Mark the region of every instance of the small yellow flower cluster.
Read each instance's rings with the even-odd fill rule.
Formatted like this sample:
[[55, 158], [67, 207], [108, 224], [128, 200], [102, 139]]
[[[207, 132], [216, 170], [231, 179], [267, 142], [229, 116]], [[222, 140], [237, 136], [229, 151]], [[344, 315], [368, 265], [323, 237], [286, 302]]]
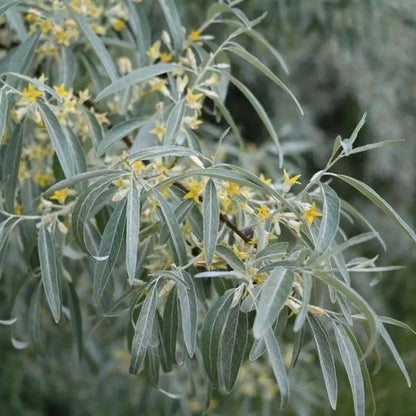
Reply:
[[307, 221], [310, 226], [313, 224], [315, 218], [318, 217], [322, 217], [322, 213], [318, 212], [316, 208], [316, 204], [314, 201], [305, 212], [304, 211], [303, 218]]
[[201, 195], [204, 188], [204, 183], [201, 181], [196, 180], [192, 178], [187, 182], [188, 191], [189, 192], [184, 195], [184, 199], [193, 199], [195, 202], [200, 203], [199, 199]]

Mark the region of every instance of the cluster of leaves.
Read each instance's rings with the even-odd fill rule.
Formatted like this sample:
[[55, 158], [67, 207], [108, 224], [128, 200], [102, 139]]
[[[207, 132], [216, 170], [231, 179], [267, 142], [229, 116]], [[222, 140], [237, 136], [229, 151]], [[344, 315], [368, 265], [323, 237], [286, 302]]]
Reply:
[[[376, 266], [377, 257], [345, 260], [346, 249], [376, 238], [384, 248], [384, 242], [372, 225], [352, 206], [340, 198], [329, 185], [333, 177], [355, 188], [395, 221], [416, 242], [416, 235], [385, 200], [362, 181], [330, 171], [340, 159], [389, 144], [393, 141], [353, 147], [365, 120], [364, 116], [348, 139], [336, 138], [328, 164], [300, 189], [299, 175], [291, 176], [284, 170], [272, 179], [242, 166], [241, 160], [247, 149], [225, 100], [230, 83], [239, 90], [263, 123], [272, 140], [276, 171], [283, 169], [283, 153], [275, 127], [258, 98], [230, 71], [233, 57], [243, 59], [291, 97], [301, 113], [300, 104], [279, 77], [238, 42], [244, 34], [260, 44], [285, 68], [280, 54], [256, 29], [266, 16], [251, 20], [232, 2], [212, 4], [201, 28], [184, 31], [174, 0], [159, 0], [158, 12], [163, 14], [169, 28], [154, 40], [149, 18], [154, 12], [151, 1], [102, 2], [55, 1], [29, 4], [18, 0], [0, 5], [10, 50], [1, 62], [0, 118], [2, 198], [0, 232], [1, 264], [12, 262], [15, 251], [23, 270], [21, 279], [4, 279], [12, 288], [10, 319], [13, 345], [21, 350], [31, 344], [42, 351], [40, 330], [43, 307], [47, 305], [56, 324], [73, 326], [74, 338], [80, 358], [84, 351], [83, 301], [100, 317], [125, 316], [131, 374], [144, 373], [148, 382], [172, 399], [196, 395], [210, 406], [214, 389], [228, 394], [233, 388], [241, 365], [249, 382], [240, 387], [254, 401], [259, 393], [273, 400], [278, 392], [282, 409], [290, 404], [291, 377], [295, 372], [306, 339], [313, 339], [331, 408], [337, 408], [336, 346], [351, 385], [356, 416], [365, 414], [365, 392], [373, 395], [366, 360], [376, 353], [380, 340], [387, 345], [410, 385], [404, 365], [384, 325], [406, 325], [378, 314], [351, 285], [351, 274], [388, 272], [397, 266]], [[269, 362], [278, 386], [258, 393], [250, 376], [254, 363]], [[370, 231], [350, 238], [344, 230], [343, 221], [363, 223]], [[221, 27], [220, 35], [210, 35], [215, 26]], [[286, 353], [282, 347], [283, 339], [291, 345]], [[267, 366], [261, 366], [261, 374], [269, 374]]]

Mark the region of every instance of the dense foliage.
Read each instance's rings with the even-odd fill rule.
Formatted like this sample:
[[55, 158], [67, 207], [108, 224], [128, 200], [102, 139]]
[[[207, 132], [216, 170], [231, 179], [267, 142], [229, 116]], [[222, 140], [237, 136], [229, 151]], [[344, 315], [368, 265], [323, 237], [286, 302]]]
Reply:
[[[343, 366], [351, 386], [355, 415], [364, 415], [373, 395], [367, 363], [378, 358], [380, 347], [389, 349], [410, 386], [409, 376], [388, 332], [387, 325], [407, 326], [394, 319], [378, 315], [353, 283], [355, 275], [388, 273], [401, 267], [378, 265], [378, 255], [346, 257], [358, 245], [377, 239], [380, 251], [386, 247], [382, 237], [358, 209], [335, 193], [332, 181], [351, 187], [367, 198], [416, 242], [416, 234], [383, 198], [361, 180], [335, 171], [333, 167], [354, 155], [397, 143], [398, 139], [356, 146], [366, 114], [347, 138], [335, 137], [328, 162], [308, 180], [286, 164], [284, 153], [291, 143], [281, 144], [276, 127], [261, 101], [248, 87], [243, 76], [233, 71], [234, 63], [242, 61], [256, 70], [271, 87], [286, 92], [279, 99], [290, 101], [293, 109], [303, 114], [301, 105], [277, 73], [247, 49], [247, 38], [265, 51], [283, 73], [288, 69], [283, 57], [260, 31], [266, 15], [251, 19], [232, 1], [208, 4], [202, 25], [184, 29], [180, 20], [185, 5], [176, 6], [174, 0], [144, 1], [15, 1], [1, 2], [5, 53], [1, 62], [0, 118], [2, 199], [0, 231], [1, 285], [7, 307], [2, 308], [13, 346], [24, 354], [38, 353], [52, 370], [57, 364], [72, 367], [68, 335], [72, 338], [79, 366], [93, 384], [99, 375], [103, 385], [118, 365], [140, 376], [137, 399], [110, 410], [116, 404], [103, 400], [103, 412], [119, 414], [134, 408], [153, 414], [197, 414], [206, 409], [221, 414], [222, 403], [239, 401], [242, 411], [286, 409], [296, 414], [309, 414], [311, 406], [320, 406], [321, 391], [309, 382], [316, 378], [315, 356], [322, 374], [319, 378], [333, 410], [338, 405], [338, 372]], [[246, 140], [226, 100], [230, 89], [240, 91], [240, 105], [257, 124], [259, 119], [270, 140], [256, 152]], [[360, 234], [351, 234], [348, 223], [359, 224], [368, 229]], [[37, 358], [29, 364], [34, 373], [41, 364]]]

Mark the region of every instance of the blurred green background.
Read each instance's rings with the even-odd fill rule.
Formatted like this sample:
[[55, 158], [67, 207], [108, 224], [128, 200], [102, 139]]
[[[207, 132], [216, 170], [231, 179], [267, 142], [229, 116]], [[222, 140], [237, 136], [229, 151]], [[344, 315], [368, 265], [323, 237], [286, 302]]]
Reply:
[[[359, 137], [360, 144], [390, 139], [406, 139], [402, 145], [352, 157], [336, 169], [368, 183], [396, 208], [412, 227], [416, 226], [415, 193], [416, 121], [415, 108], [416, 86], [416, 0], [373, 0], [247, 0], [239, 5], [250, 18], [269, 12], [259, 31], [283, 54], [291, 73], [286, 75], [265, 51], [248, 40], [244, 41], [247, 48], [273, 69], [295, 93], [305, 110], [305, 116], [300, 116], [293, 104], [282, 91], [270, 86], [262, 75], [238, 60], [233, 61], [233, 69], [261, 100], [275, 124], [286, 149], [286, 167], [301, 172], [304, 182], [326, 162], [337, 134], [347, 138], [364, 113], [368, 113], [367, 122]], [[83, 361], [79, 364], [71, 346], [70, 328], [58, 329], [43, 336], [42, 342], [46, 347], [45, 356], [40, 355], [32, 348], [21, 351], [15, 350], [10, 342], [10, 328], [0, 326], [0, 415], [130, 415], [189, 414], [186, 406], [172, 399], [161, 399], [161, 394], [145, 385], [145, 380], [127, 374], [127, 357], [123, 321], [111, 319], [105, 321], [87, 341], [87, 351]], [[392, 316], [416, 328], [416, 260], [415, 249], [402, 233], [378, 211], [355, 193], [347, 193], [337, 188], [339, 192], [369, 218], [386, 240], [388, 249], [380, 258], [380, 265], [403, 264], [406, 270], [384, 274], [376, 286], [370, 288], [367, 276], [357, 275], [354, 284], [365, 294], [379, 314]], [[382, 368], [373, 377], [378, 415], [416, 416], [416, 388], [408, 389], [398, 369], [385, 351]], [[260, 121], [252, 118], [252, 109], [237, 92], [231, 89], [227, 103], [250, 146], [251, 152], [258, 152], [261, 157], [267, 135]], [[313, 415], [331, 414], [322, 395], [322, 382], [320, 373], [309, 369], [298, 377], [310, 398], [286, 414]], [[217, 397], [212, 414], [222, 415], [248, 415], [279, 414], [276, 401], [245, 409], [245, 389], [225, 398]], [[189, 30], [197, 28], [204, 20], [207, 8], [212, 2], [207, 0], [189, 1], [177, 1], [183, 24]], [[401, 329], [392, 328], [391, 334], [408, 367], [412, 380], [416, 380], [415, 336]], [[342, 376], [341, 397], [336, 415], [353, 415], [352, 402], [346, 377]], [[268, 157], [264, 170], [277, 179], [281, 174], [274, 160]], [[8, 311], [10, 294], [0, 285], [0, 311]], [[92, 311], [86, 311], [85, 328], [91, 328], [96, 321]], [[374, 255], [378, 249], [367, 244], [359, 255]], [[200, 415], [199, 403], [190, 402], [188, 408]], [[161, 33], [155, 23], [155, 40]], [[13, 270], [8, 270], [8, 278], [13, 275]], [[50, 354], [56, 358], [44, 358]]]

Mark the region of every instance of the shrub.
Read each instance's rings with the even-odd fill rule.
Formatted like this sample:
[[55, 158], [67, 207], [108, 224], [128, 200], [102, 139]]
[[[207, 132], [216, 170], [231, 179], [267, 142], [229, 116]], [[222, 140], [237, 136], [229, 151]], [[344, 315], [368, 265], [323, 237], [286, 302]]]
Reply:
[[[262, 407], [280, 400], [280, 408], [291, 407], [297, 414], [316, 392], [309, 387], [305, 392], [296, 381], [299, 373], [315, 371], [303, 352], [314, 348], [331, 408], [336, 409], [338, 392], [335, 359], [341, 361], [350, 382], [356, 416], [365, 414], [365, 394], [373, 395], [367, 362], [377, 351], [380, 343], [388, 347], [410, 386], [409, 376], [385, 326], [406, 324], [378, 315], [351, 283], [353, 274], [389, 272], [399, 267], [377, 265], [378, 257], [345, 259], [346, 251], [376, 238], [384, 249], [382, 237], [361, 213], [338, 195], [331, 186], [332, 179], [353, 187], [384, 212], [415, 242], [416, 234], [381, 196], [360, 180], [333, 171], [334, 165], [342, 159], [396, 142], [391, 141], [355, 146], [365, 115], [348, 138], [336, 137], [327, 165], [301, 186], [299, 173], [284, 170], [284, 155], [276, 130], [261, 101], [231, 70], [236, 57], [258, 70], [270, 84], [284, 90], [302, 114], [301, 105], [277, 75], [238, 42], [245, 35], [255, 40], [286, 70], [284, 60], [258, 29], [266, 15], [251, 20], [231, 1], [210, 5], [205, 22], [198, 28], [183, 29], [174, 0], [109, 2], [78, 1], [24, 2], [17, 0], [1, 5], [7, 39], [1, 66], [0, 118], [2, 194], [0, 248], [4, 292], [8, 294], [10, 319], [1, 323], [11, 326], [11, 341], [17, 349], [34, 348], [47, 357], [57, 348], [67, 350], [64, 332], [70, 324], [79, 359], [91, 359], [91, 345], [84, 338], [98, 329], [104, 318], [115, 317], [111, 334], [117, 342], [126, 334], [132, 374], [144, 373], [147, 383], [165, 394], [167, 407], [179, 402], [187, 412], [212, 408], [222, 393], [230, 393], [243, 366], [235, 393]], [[265, 160], [256, 159], [242, 136], [225, 98], [230, 84], [241, 92], [244, 102], [262, 122], [271, 139]], [[345, 226], [350, 221], [366, 226], [369, 231], [352, 236]], [[157, 397], [147, 410], [160, 406]], [[162, 15], [168, 28], [160, 30]], [[124, 354], [118, 350], [116, 357], [124, 362]]]

